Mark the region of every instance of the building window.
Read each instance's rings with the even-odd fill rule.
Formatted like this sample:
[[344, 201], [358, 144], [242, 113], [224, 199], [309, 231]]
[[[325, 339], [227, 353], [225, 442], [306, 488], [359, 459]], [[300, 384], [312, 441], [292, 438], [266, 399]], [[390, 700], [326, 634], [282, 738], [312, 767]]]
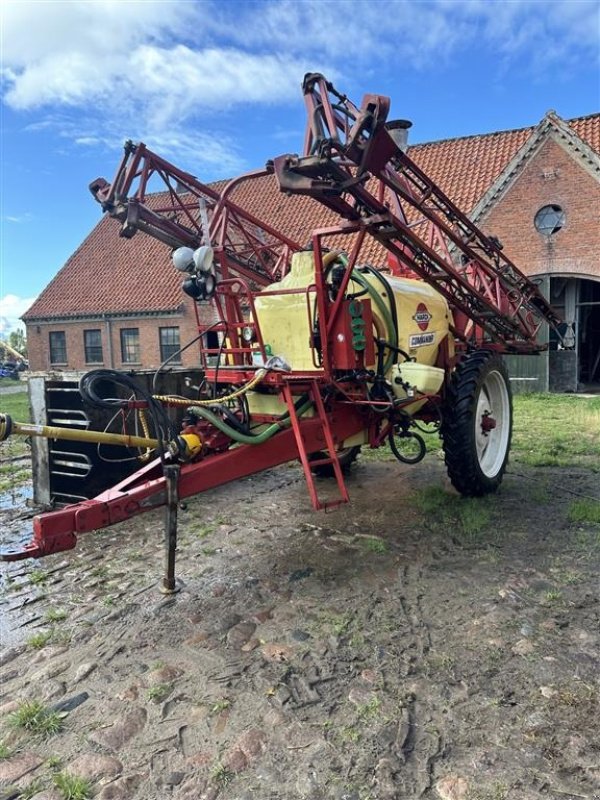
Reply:
[[139, 328], [125, 328], [120, 330], [121, 348], [121, 359], [123, 363], [141, 363], [140, 351]]
[[67, 364], [67, 359], [66, 336], [64, 331], [54, 331], [49, 333], [50, 364]]
[[544, 206], [537, 211], [534, 220], [534, 225], [538, 232], [546, 236], [550, 236], [558, 232], [565, 225], [566, 215], [562, 208], [557, 205], [553, 204]]
[[181, 363], [181, 357], [175, 355], [180, 349], [180, 336], [179, 327], [160, 327], [159, 332], [160, 351], [161, 363], [173, 356], [171, 363]]
[[98, 328], [93, 330], [84, 330], [84, 339], [85, 359], [86, 363], [102, 363], [103, 361], [102, 343], [101, 332]]

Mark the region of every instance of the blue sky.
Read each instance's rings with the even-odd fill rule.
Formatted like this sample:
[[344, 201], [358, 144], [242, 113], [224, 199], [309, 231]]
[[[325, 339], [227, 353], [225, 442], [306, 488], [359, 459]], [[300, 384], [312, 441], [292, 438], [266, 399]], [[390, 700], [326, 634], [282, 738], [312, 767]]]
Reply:
[[261, 166], [269, 157], [301, 150], [305, 118], [300, 85], [305, 71], [321, 71], [358, 104], [365, 91], [392, 96], [392, 116], [413, 119], [412, 143], [534, 125], [552, 107], [565, 119], [597, 112], [600, 107], [600, 0], [432, 0], [427, 2], [376, 0], [264, 0], [257, 2], [170, 0], [106, 1], [0, 0], [2, 48], [1, 58], [0, 293], [0, 335], [15, 327], [22, 314], [100, 218], [100, 210], [86, 187], [98, 175], [112, 179], [124, 139], [144, 140], [152, 149], [208, 182]]

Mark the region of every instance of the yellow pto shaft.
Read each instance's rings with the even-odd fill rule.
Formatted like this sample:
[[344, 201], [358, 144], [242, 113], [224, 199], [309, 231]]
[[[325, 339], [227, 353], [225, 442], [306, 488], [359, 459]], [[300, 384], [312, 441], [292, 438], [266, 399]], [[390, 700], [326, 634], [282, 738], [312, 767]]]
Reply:
[[[151, 438], [122, 434], [32, 424], [13, 421], [9, 415], [0, 414], [0, 442], [12, 435], [33, 436], [54, 439], [84, 442], [137, 448], [156, 449], [159, 445], [159, 440]], [[187, 434], [178, 438], [166, 447], [173, 455], [178, 454], [187, 459], [198, 453], [201, 448], [201, 441], [198, 436]]]

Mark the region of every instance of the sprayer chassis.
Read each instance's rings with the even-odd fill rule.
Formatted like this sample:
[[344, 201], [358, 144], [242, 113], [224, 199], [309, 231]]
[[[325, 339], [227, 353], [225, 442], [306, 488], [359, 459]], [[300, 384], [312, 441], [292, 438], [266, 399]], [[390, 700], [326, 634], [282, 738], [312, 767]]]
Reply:
[[[313, 233], [314, 283], [305, 289], [315, 370], [270, 371], [263, 379], [264, 389], [277, 396], [287, 411], [286, 427], [260, 444], [233, 444], [227, 440], [189, 463], [155, 461], [94, 499], [35, 517], [33, 542], [23, 550], [2, 553], [4, 561], [39, 556], [74, 548], [78, 534], [117, 523], [160, 506], [166, 506], [166, 591], [174, 591], [177, 502], [203, 491], [295, 459], [301, 461], [314, 508], [327, 508], [349, 500], [337, 451], [352, 437], [362, 433], [362, 441], [374, 448], [412, 424], [405, 411], [414, 400], [378, 399], [372, 388], [389, 380], [378, 367], [376, 375], [366, 362], [344, 374], [336, 360], [347, 291], [367, 235], [377, 240], [389, 253], [388, 269], [396, 276], [422, 279], [448, 302], [449, 333], [439, 344], [434, 366], [446, 375], [437, 393], [420, 395], [425, 404], [411, 417], [425, 421], [439, 420], [445, 402], [452, 416], [452, 403], [463, 410], [446, 429], [447, 439], [489, 435], [497, 425], [482, 399], [496, 391], [504, 406], [506, 432], [498, 475], [500, 480], [510, 445], [510, 393], [506, 372], [495, 352], [535, 353], [543, 349], [535, 338], [544, 321], [555, 327], [561, 322], [539, 291], [502, 252], [501, 244], [478, 229], [408, 157], [393, 136], [394, 123], [386, 123], [390, 99], [368, 94], [359, 109], [319, 74], [308, 74], [302, 86], [309, 116], [303, 156], [282, 155], [268, 166], [285, 193], [307, 195], [337, 213], [343, 222]], [[255, 310], [258, 294], [247, 283], [267, 287], [288, 273], [291, 255], [302, 247], [245, 211], [232, 198], [239, 181], [232, 182], [221, 195], [139, 145], [127, 144], [124, 158], [111, 185], [100, 178], [89, 187], [106, 212], [122, 223], [121, 235], [130, 238], [139, 229], [175, 247], [199, 248], [211, 243], [222, 281], [213, 297], [220, 321], [210, 328], [220, 333], [224, 343], [215, 351], [201, 346], [201, 360], [205, 369], [216, 354], [222, 365], [206, 374], [217, 386], [239, 387], [256, 376], [256, 358], [266, 364], [269, 355]], [[339, 495], [333, 503], [319, 500], [309, 457], [317, 452], [317, 463], [332, 468]], [[335, 287], [329, 280], [325, 252], [341, 240], [350, 242], [344, 270]], [[164, 207], [151, 209], [144, 200], [150, 176], [161, 176], [166, 186]], [[249, 347], [242, 336], [248, 319], [239, 300], [244, 294], [255, 331], [255, 343]], [[304, 394], [311, 400], [313, 417], [297, 415], [295, 401]], [[461, 472], [463, 451], [455, 446], [454, 464], [455, 477]], [[388, 340], [376, 347], [402, 355]], [[474, 441], [471, 447], [476, 469], [480, 471]], [[277, 416], [259, 420], [278, 424]], [[186, 190], [183, 195], [176, 189], [176, 180]]]

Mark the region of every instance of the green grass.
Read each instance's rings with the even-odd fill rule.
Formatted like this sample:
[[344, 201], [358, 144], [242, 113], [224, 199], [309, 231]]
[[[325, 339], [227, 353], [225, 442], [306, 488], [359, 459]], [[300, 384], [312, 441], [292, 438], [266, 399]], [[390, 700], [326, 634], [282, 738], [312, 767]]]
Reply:
[[154, 686], [149, 689], [147, 693], [148, 700], [158, 703], [165, 699], [171, 692], [173, 688], [172, 684], [168, 683], [162, 683]]
[[10, 714], [8, 718], [9, 723], [12, 727], [24, 729], [38, 735], [50, 736], [54, 735], [60, 731], [62, 727], [62, 717], [56, 712], [48, 710], [41, 702], [33, 700], [27, 700], [21, 702], [18, 709]]
[[92, 795], [92, 788], [90, 783], [87, 779], [73, 775], [65, 771], [57, 773], [53, 777], [53, 782], [55, 786], [62, 794], [64, 800], [88, 800]]
[[108, 567], [104, 566], [100, 566], [92, 569], [89, 574], [92, 577], [103, 579], [107, 578], [109, 575], [109, 571]]
[[31, 421], [30, 416], [30, 410], [28, 397], [25, 385], [22, 391], [11, 394], [4, 394], [0, 395], [0, 413], [10, 415], [12, 419], [21, 422], [27, 422]]
[[31, 584], [36, 585], [41, 585], [45, 584], [48, 578], [47, 572], [45, 570], [37, 569], [32, 569], [28, 576]]
[[[435, 426], [431, 424], [426, 424], [419, 422], [420, 426], [430, 433], [426, 433], [416, 428], [411, 428], [411, 431], [421, 436], [425, 442], [427, 454], [438, 453], [442, 450], [442, 443]], [[387, 443], [376, 449], [369, 448], [369, 445], [363, 445], [359, 457], [360, 461], [395, 461], [396, 459]], [[400, 447], [401, 453], [403, 448]]]
[[[586, 398], [573, 396], [545, 393], [518, 395], [513, 398], [514, 418], [511, 458], [513, 462], [518, 462], [532, 466], [581, 466], [600, 473], [600, 398]], [[367, 462], [395, 460], [387, 443], [374, 451], [366, 445], [362, 447], [360, 459]], [[436, 435], [434, 425], [422, 426], [434, 434], [423, 434], [428, 454], [441, 452], [442, 447], [441, 439]]]
[[57, 609], [51, 608], [46, 611], [44, 618], [45, 621], [51, 623], [55, 623], [63, 621], [67, 619], [67, 612], [63, 609]]
[[231, 706], [231, 699], [224, 697], [214, 703], [210, 710], [210, 715], [217, 715], [230, 708]]
[[210, 776], [213, 782], [222, 787], [226, 786], [232, 781], [235, 776], [234, 773], [221, 763], [218, 763], [213, 769]]
[[33, 635], [26, 640], [26, 644], [33, 649], [43, 649], [46, 645], [50, 643], [53, 635], [53, 631], [45, 631]]
[[[22, 467], [16, 468], [13, 466], [8, 466], [6, 469], [6, 474], [0, 477], [0, 491], [5, 492], [9, 491], [19, 485], [24, 483], [30, 479], [31, 475], [31, 469], [28, 467]], [[5, 471], [3, 467], [1, 471]]]
[[375, 718], [380, 714], [381, 708], [381, 701], [378, 697], [374, 696], [370, 701], [357, 707], [357, 715], [360, 720], [369, 720]]
[[21, 790], [18, 796], [20, 800], [30, 800], [39, 794], [43, 789], [43, 783], [40, 778], [36, 778], [28, 785]]
[[347, 633], [352, 623], [354, 616], [352, 612], [337, 614], [329, 612], [323, 612], [318, 616], [317, 629], [324, 627], [331, 630], [336, 636], [341, 636]]
[[414, 493], [414, 500], [417, 508], [421, 513], [427, 526], [431, 529], [439, 531], [449, 531], [466, 541], [475, 541], [497, 531], [491, 527], [491, 512], [494, 502], [494, 496], [479, 498], [464, 498], [447, 492], [439, 486], [429, 486]]
[[554, 589], [545, 592], [544, 597], [547, 603], [555, 603], [561, 600], [563, 596], [561, 591]]
[[0, 760], [3, 760], [11, 757], [12, 753], [12, 751], [5, 743], [0, 741]]
[[595, 523], [600, 524], [600, 502], [591, 499], [583, 498], [574, 501], [570, 506], [569, 511], [569, 521], [577, 523]]
[[361, 545], [366, 552], [377, 554], [385, 554], [390, 550], [387, 542], [377, 537], [365, 537], [361, 542]]
[[600, 472], [600, 398], [584, 398], [571, 395], [545, 394], [517, 395], [514, 399], [514, 422], [512, 452], [512, 460], [533, 466], [581, 466]]
[[203, 539], [207, 537], [217, 529], [218, 524], [202, 524], [194, 528], [193, 527], [193, 532], [198, 538]]
[[[0, 491], [7, 491], [29, 479], [31, 475], [30, 469], [14, 466], [8, 460], [30, 456], [30, 449], [24, 438], [20, 436], [13, 436], [0, 444], [0, 462], [8, 462], [2, 465], [0, 481]], [[13, 420], [20, 422], [30, 422], [31, 418], [27, 392], [25, 384], [20, 384], [24, 388], [20, 392], [0, 395], [0, 414], [9, 414]], [[18, 383], [5, 381], [1, 384], [4, 386]]]
[[346, 742], [354, 744], [358, 743], [362, 737], [362, 733], [356, 727], [352, 726], [344, 726], [339, 733], [339, 738], [342, 742]]

